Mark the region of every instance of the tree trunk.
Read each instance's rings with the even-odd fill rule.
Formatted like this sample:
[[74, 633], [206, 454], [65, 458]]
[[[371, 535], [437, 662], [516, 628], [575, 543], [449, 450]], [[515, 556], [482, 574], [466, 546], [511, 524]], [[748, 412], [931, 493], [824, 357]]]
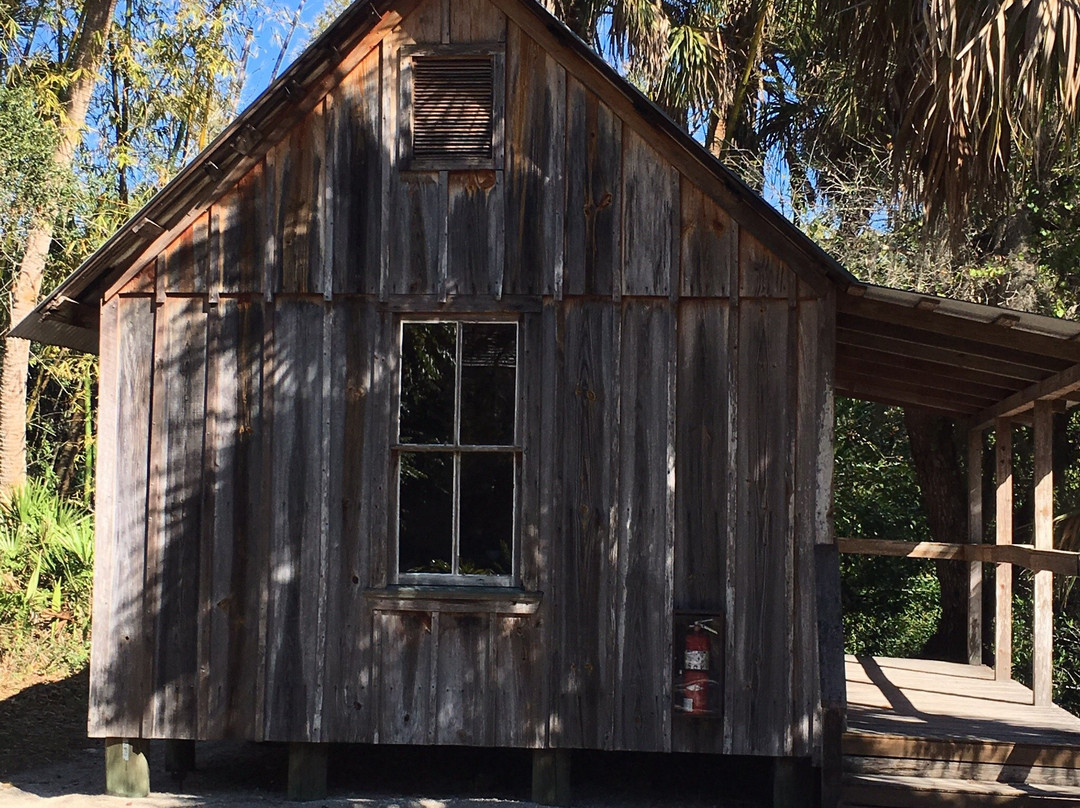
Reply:
[[[86, 0], [82, 16], [82, 27], [74, 39], [65, 69], [70, 70], [75, 77], [67, 89], [58, 126], [58, 138], [53, 162], [63, 172], [71, 166], [75, 149], [79, 142], [115, 8], [116, 0]], [[6, 337], [0, 381], [0, 494], [5, 494], [26, 479], [26, 386], [30, 344], [24, 340]], [[13, 327], [33, 309], [39, 295], [52, 237], [55, 212], [51, 211], [30, 228], [26, 249], [14, 280], [10, 303], [9, 322]]]
[[[933, 540], [944, 542], [965, 542], [967, 538], [967, 498], [966, 479], [954, 423], [949, 419], [908, 408], [904, 414], [915, 470]], [[967, 662], [966, 630], [967, 622], [967, 564], [950, 561], [936, 561], [936, 570], [941, 596], [941, 616], [936, 630], [921, 649], [924, 657], [960, 662]]]

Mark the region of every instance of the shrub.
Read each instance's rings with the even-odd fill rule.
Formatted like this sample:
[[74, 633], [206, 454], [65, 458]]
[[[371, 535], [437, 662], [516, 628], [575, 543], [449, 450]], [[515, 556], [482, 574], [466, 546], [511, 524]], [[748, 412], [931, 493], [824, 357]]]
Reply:
[[73, 670], [85, 664], [88, 648], [93, 561], [93, 516], [84, 504], [60, 498], [45, 482], [31, 480], [0, 503], [0, 657], [23, 657], [42, 674], [48, 669]]

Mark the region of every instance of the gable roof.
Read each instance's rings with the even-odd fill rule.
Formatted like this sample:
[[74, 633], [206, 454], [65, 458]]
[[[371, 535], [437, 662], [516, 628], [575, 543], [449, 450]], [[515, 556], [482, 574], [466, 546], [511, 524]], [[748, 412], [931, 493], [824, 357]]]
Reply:
[[[251, 165], [286, 134], [346, 72], [341, 61], [368, 37], [373, 44], [418, 6], [418, 0], [356, 0], [245, 110], [200, 153], [11, 331], [11, 335], [96, 352], [97, 311], [94, 302], [155, 244], [227, 191]], [[587, 63], [644, 120], [692, 157], [721, 187], [733, 218], [767, 239], [781, 257], [793, 258], [844, 289], [858, 280], [678, 126], [536, 0], [495, 0], [496, 7], [523, 12], [558, 41], [560, 48]]]
[[[986, 418], [1005, 411], [1022, 412], [1036, 396], [1066, 398], [1080, 383], [1080, 323], [864, 285], [669, 118], [536, 0], [489, 0], [568, 69], [575, 68], [623, 119], [636, 118], [656, 135], [651, 141], [694, 182], [716, 198], [730, 215], [820, 292], [837, 289], [836, 389], [839, 394], [891, 404], [920, 406], [958, 417]], [[391, 30], [420, 5], [420, 0], [356, 0], [229, 126], [11, 331], [12, 335], [94, 352], [98, 349], [98, 300], [141, 267], [139, 261], [168, 243], [230, 188], [304, 117]]]

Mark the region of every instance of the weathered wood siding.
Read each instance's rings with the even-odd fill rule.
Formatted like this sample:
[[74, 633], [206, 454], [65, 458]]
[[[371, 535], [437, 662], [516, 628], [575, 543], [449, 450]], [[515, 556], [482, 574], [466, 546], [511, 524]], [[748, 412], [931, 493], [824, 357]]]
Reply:
[[[828, 480], [818, 456], [831, 437], [832, 298], [819, 296], [656, 144], [657, 132], [616, 106], [487, 0], [428, 1], [370, 52], [243, 178], [158, 254], [102, 310], [100, 513], [90, 729], [94, 735], [562, 747], [786, 755], [811, 753], [817, 680], [812, 548], [827, 537]], [[393, 582], [398, 325], [404, 312], [501, 313], [518, 317], [521, 341], [517, 572], [522, 589], [543, 594], [536, 614], [400, 606], [370, 596]], [[410, 172], [399, 167], [397, 65], [406, 44], [505, 43], [505, 157], [494, 170]], [[714, 715], [691, 719], [672, 710], [683, 635], [690, 622], [713, 619]]]

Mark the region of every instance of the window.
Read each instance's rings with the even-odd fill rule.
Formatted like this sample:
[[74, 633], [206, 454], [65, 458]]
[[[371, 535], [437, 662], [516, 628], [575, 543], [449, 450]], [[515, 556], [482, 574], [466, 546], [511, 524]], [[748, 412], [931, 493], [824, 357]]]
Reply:
[[411, 170], [474, 169], [494, 169], [501, 165], [503, 56], [498, 48], [471, 46], [419, 46], [403, 49], [401, 70], [400, 149], [403, 168]]
[[400, 391], [397, 452], [398, 508], [398, 581], [420, 583], [511, 584], [513, 575], [515, 523], [515, 495], [518, 458], [516, 435], [518, 327], [516, 322], [409, 320], [400, 323]]

